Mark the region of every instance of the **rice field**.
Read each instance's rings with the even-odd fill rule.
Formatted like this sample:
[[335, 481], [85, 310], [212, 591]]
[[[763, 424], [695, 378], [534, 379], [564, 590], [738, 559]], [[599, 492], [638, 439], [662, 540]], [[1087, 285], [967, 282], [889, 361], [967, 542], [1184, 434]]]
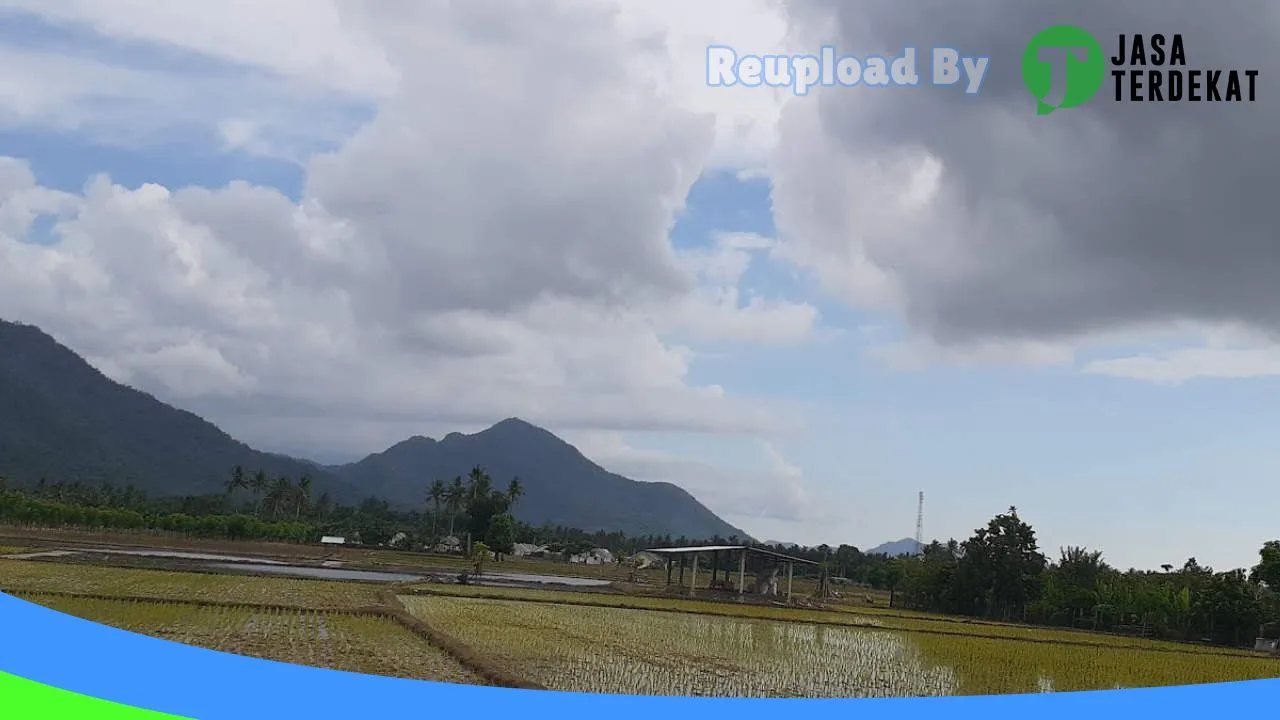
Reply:
[[1258, 657], [1248, 650], [1162, 641], [1131, 637], [946, 617], [907, 612], [897, 614], [882, 610], [866, 612], [859, 608], [831, 606], [826, 610], [769, 606], [654, 596], [641, 596], [522, 588], [490, 587], [433, 584], [413, 587], [411, 591], [443, 596], [519, 600], [541, 603], [560, 603], [577, 606], [683, 612], [714, 616], [881, 629], [952, 636], [956, 635], [1037, 642], [1167, 651], [1171, 652]]
[[377, 604], [377, 586], [365, 584], [289, 578], [223, 575], [62, 563], [0, 559], [0, 591], [12, 593], [71, 593], [185, 601], [230, 602], [247, 604], [286, 605], [316, 609], [347, 609]]
[[995, 638], [946, 636], [872, 628], [824, 626], [754, 619], [457, 597], [402, 597], [410, 612], [532, 680], [562, 691], [752, 697], [871, 697], [1011, 693], [1132, 687], [1280, 677], [1280, 663], [1258, 656], [1231, 657], [1190, 652], [1174, 653], [1124, 647], [1055, 645]]
[[484, 684], [480, 679], [448, 655], [390, 619], [304, 610], [294, 611], [266, 610], [250, 607], [204, 607], [192, 604], [172, 604], [127, 600], [108, 600], [65, 597], [42, 597], [38, 602], [52, 609], [130, 631], [215, 650], [280, 661], [355, 672], [449, 682]]
[[32, 549], [28, 547], [16, 546], [0, 545], [0, 556], [22, 554], [32, 552]]
[[553, 689], [589, 692], [755, 697], [881, 697], [1080, 690], [1242, 680], [1280, 676], [1280, 662], [1251, 652], [906, 613], [864, 612], [854, 607], [820, 610], [598, 592], [445, 585], [401, 589], [401, 599], [408, 611], [431, 626], [425, 631], [367, 611], [377, 605], [390, 612], [380, 585], [292, 578], [244, 576], [0, 559], [0, 589], [79, 617], [188, 644], [275, 660], [368, 673], [469, 683], [511, 683], [495, 669]]

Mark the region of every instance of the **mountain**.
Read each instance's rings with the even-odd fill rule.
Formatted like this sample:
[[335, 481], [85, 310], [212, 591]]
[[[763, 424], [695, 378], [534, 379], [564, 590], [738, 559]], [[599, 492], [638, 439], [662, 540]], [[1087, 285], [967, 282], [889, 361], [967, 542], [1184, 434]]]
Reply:
[[887, 542], [866, 551], [866, 554], [882, 554], [890, 556], [897, 556], [917, 554], [921, 549], [921, 545], [911, 538], [907, 538], [896, 541]]
[[668, 483], [639, 482], [610, 472], [586, 458], [577, 449], [546, 430], [512, 417], [473, 435], [453, 433], [440, 440], [416, 436], [359, 462], [334, 469], [338, 476], [398, 505], [423, 505], [427, 484], [438, 478], [447, 481], [466, 474], [476, 465], [482, 466], [500, 490], [514, 477], [519, 477], [526, 491], [512, 510], [517, 519], [536, 525], [553, 524], [590, 530], [622, 531], [630, 535], [661, 534], [699, 538], [736, 535], [745, 539], [747, 534], [722, 520], [685, 491]]
[[327, 467], [305, 460], [255, 450], [196, 415], [165, 404], [150, 395], [112, 381], [39, 328], [0, 321], [0, 476], [27, 485], [38, 481], [129, 484], [154, 496], [194, 495], [221, 492], [232, 468], [239, 464], [251, 472], [261, 468], [272, 477], [311, 475], [314, 495], [327, 492], [337, 501], [351, 503], [376, 495], [402, 508], [424, 507], [427, 484], [438, 478], [448, 481], [478, 465], [486, 469], [499, 489], [518, 475], [526, 491], [513, 510], [518, 519], [534, 524], [557, 524], [584, 529], [703, 538], [747, 534], [723, 521], [688, 493], [672, 484], [637, 482], [602, 469], [551, 432], [512, 418], [474, 435], [452, 434], [439, 441], [417, 436], [353, 464]]
[[233, 467], [241, 465], [253, 472], [262, 468], [270, 477], [311, 475], [315, 495], [325, 492], [345, 502], [358, 500], [361, 494], [343, 480], [308, 461], [257, 451], [233, 438], [194, 414], [168, 406], [150, 395], [112, 381], [39, 328], [0, 321], [0, 476], [28, 485], [46, 477], [51, 482], [110, 483], [117, 486], [131, 485], [150, 494], [165, 496], [220, 492]]

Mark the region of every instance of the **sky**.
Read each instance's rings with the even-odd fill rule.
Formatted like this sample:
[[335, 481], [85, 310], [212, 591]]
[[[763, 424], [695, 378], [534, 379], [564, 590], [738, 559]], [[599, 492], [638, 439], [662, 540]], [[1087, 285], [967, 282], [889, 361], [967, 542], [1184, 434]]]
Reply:
[[[38, 325], [110, 376], [201, 415], [255, 447], [329, 461], [352, 460], [411, 436], [476, 431], [512, 415], [551, 429], [608, 469], [641, 480], [675, 482], [758, 539], [865, 547], [914, 535], [918, 493], [923, 491], [926, 538], [963, 538], [1012, 505], [1036, 529], [1043, 550], [1086, 545], [1121, 567], [1179, 564], [1191, 557], [1220, 569], [1254, 565], [1261, 543], [1280, 535], [1266, 503], [1279, 473], [1280, 253], [1269, 189], [1280, 150], [1270, 49], [1280, 30], [1280, 5], [1252, 3], [1080, 3], [1055, 10], [1013, 0], [982, 3], [809, 0], [607, 0], [501, 1], [207, 0], [201, 3], [141, 3], [128, 0], [0, 0], [0, 318]], [[1257, 102], [1238, 105], [1095, 102], [1040, 117], [1019, 76], [1018, 58], [1038, 29], [1062, 22], [1088, 27], [1109, 51], [1118, 33], [1182, 32], [1190, 66], [1260, 69]], [[708, 87], [707, 46], [728, 45], [745, 54], [812, 53], [825, 44], [858, 56], [945, 45], [993, 58], [978, 95], [956, 87], [820, 87], [804, 97], [771, 87]]]

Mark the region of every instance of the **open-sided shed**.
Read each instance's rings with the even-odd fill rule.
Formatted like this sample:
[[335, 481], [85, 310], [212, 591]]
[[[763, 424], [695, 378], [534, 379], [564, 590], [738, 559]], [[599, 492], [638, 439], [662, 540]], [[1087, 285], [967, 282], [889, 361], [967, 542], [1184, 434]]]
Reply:
[[[697, 588], [698, 560], [705, 555], [710, 555], [712, 559], [712, 574], [710, 586], [714, 586], [719, 568], [719, 558], [727, 556], [731, 559], [736, 556], [738, 561], [737, 574], [737, 592], [740, 597], [746, 594], [746, 566], [748, 554], [770, 559], [787, 569], [786, 601], [791, 603], [794, 566], [798, 564], [815, 566], [820, 563], [760, 548], [746, 545], [711, 545], [650, 549], [645, 551], [668, 559], [667, 570], [667, 584], [671, 585], [674, 561], [680, 561], [680, 585], [684, 584], [684, 567], [691, 558], [691, 574], [688, 587], [691, 593]], [[726, 566], [725, 575], [728, 581], [730, 569]]]

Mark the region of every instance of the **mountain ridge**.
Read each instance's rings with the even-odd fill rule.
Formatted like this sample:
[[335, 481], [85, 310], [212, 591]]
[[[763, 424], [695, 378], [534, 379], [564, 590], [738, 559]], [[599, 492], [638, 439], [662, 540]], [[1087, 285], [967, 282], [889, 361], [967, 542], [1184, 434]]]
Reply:
[[513, 416], [471, 435], [453, 431], [439, 441], [419, 434], [351, 463], [333, 465], [253, 448], [198, 415], [166, 403], [145, 392], [114, 381], [37, 326], [0, 321], [0, 475], [27, 485], [46, 477], [52, 481], [127, 484], [159, 497], [218, 493], [235, 465], [252, 472], [262, 469], [272, 477], [311, 475], [315, 493], [328, 492], [334, 500], [353, 504], [373, 495], [401, 508], [424, 508], [428, 485], [437, 478], [448, 482], [479, 465], [492, 477], [496, 487], [504, 489], [511, 478], [520, 477], [526, 492], [512, 510], [517, 519], [537, 525], [552, 524], [592, 531], [621, 531], [629, 535], [651, 534], [705, 538], [748, 534], [724, 521], [685, 490], [671, 484], [637, 481], [606, 470], [550, 431]]
[[892, 557], [897, 556], [917, 554], [922, 549], [922, 545], [913, 538], [904, 538], [899, 540], [886, 542], [866, 551], [865, 554], [884, 554]]

